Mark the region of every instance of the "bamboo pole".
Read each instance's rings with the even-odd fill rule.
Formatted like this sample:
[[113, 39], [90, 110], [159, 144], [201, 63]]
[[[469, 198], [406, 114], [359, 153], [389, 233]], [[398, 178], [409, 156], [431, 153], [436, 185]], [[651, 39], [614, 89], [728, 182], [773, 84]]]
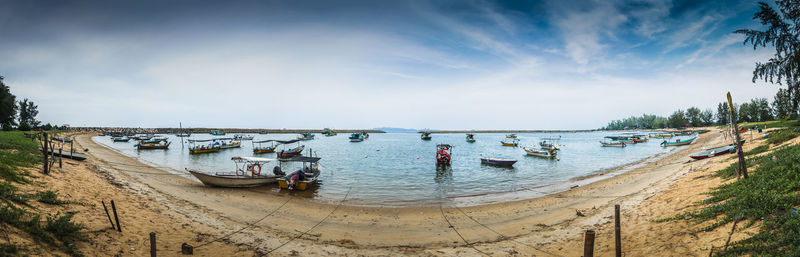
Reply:
[[739, 162], [739, 169], [746, 180], [748, 177], [744, 155], [742, 148], [740, 132], [738, 126], [734, 112], [734, 108], [730, 92], [727, 93], [727, 98], [729, 105], [729, 111], [731, 115], [731, 122], [734, 129], [735, 137], [736, 139], [737, 151]]

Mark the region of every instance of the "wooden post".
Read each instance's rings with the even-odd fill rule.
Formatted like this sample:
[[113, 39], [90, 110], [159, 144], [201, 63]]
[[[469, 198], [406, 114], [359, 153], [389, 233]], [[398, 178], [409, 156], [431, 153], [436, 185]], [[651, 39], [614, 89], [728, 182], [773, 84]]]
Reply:
[[43, 148], [44, 163], [43, 164], [43, 174], [48, 174], [49, 172], [48, 166], [49, 162], [48, 157], [49, 153], [48, 150], [48, 146], [49, 144], [47, 143], [48, 139], [48, 135], [45, 131], [44, 135]]
[[62, 161], [63, 157], [62, 153], [62, 149], [59, 149], [59, 168], [62, 168]]
[[112, 210], [114, 214], [117, 228], [118, 231], [121, 232], [121, 228], [118, 216], [116, 209], [114, 200], [111, 200]]
[[615, 205], [615, 256], [617, 257], [621, 257], [621, 240], [620, 209], [620, 205]]
[[152, 257], [156, 257], [156, 233], [154, 232], [150, 232], [150, 256]]
[[734, 112], [734, 108], [730, 92], [727, 93], [727, 98], [729, 105], [729, 111], [731, 115], [731, 122], [734, 129], [735, 137], [735, 143], [737, 146], [737, 151], [739, 162], [739, 168], [742, 174], [744, 179], [748, 179], [748, 174], [746, 169], [746, 165], [744, 155], [742, 148], [740, 132], [738, 126]]
[[585, 232], [584, 253], [584, 257], [593, 257], [594, 240], [595, 236], [595, 232], [592, 230], [588, 230]]
[[108, 210], [104, 202], [105, 201], [101, 201], [102, 204], [104, 208], [105, 212], [107, 215], [109, 221], [111, 225], [112, 229], [116, 229], [115, 228], [114, 224], [111, 218]]

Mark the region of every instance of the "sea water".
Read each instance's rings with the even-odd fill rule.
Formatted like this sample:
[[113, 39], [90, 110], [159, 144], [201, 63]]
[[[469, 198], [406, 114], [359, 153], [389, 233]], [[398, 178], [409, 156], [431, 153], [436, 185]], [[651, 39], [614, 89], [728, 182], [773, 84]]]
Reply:
[[[466, 143], [465, 134], [432, 134], [433, 140], [423, 141], [417, 133], [375, 133], [362, 142], [350, 142], [347, 133], [329, 137], [318, 134], [314, 140], [300, 142], [305, 148], [304, 154], [311, 150], [319, 157], [322, 170], [318, 183], [305, 192], [290, 192], [300, 196], [326, 202], [335, 202], [347, 195], [348, 204], [370, 206], [401, 206], [434, 204], [459, 201], [464, 205], [480, 204], [520, 199], [520, 195], [533, 197], [561, 190], [573, 184], [573, 179], [591, 175], [657, 156], [663, 156], [675, 148], [659, 146], [663, 139], [651, 139], [648, 143], [631, 144], [624, 148], [604, 147], [598, 142], [605, 136], [616, 134], [608, 132], [583, 132], [579, 133], [519, 133], [520, 147], [501, 146], [501, 141], [510, 141], [504, 134], [484, 133], [475, 134], [476, 143]], [[168, 150], [136, 150], [135, 141], [114, 143], [108, 136], [93, 137], [94, 141], [163, 170], [195, 180], [184, 169], [194, 169], [209, 173], [234, 171], [235, 166], [230, 157], [241, 156], [275, 157], [274, 153], [254, 155], [252, 141], [242, 141], [242, 148], [223, 149], [216, 153], [189, 155], [187, 139], [163, 134], [172, 142]], [[561, 148], [556, 159], [545, 159], [526, 155], [521, 146], [538, 147], [541, 139], [561, 136], [557, 143]], [[453, 144], [451, 167], [444, 169], [435, 167], [436, 144]], [[481, 157], [512, 159], [519, 161], [510, 168], [481, 164]], [[273, 139], [285, 140], [298, 138], [298, 134], [250, 134], [255, 136], [254, 141]], [[285, 193], [276, 184], [246, 190]], [[196, 133], [188, 139], [209, 139], [222, 137]], [[297, 164], [282, 164], [283, 170], [288, 173], [298, 168]], [[262, 172], [270, 174], [277, 161], [264, 166]], [[297, 143], [286, 146], [296, 147]]]

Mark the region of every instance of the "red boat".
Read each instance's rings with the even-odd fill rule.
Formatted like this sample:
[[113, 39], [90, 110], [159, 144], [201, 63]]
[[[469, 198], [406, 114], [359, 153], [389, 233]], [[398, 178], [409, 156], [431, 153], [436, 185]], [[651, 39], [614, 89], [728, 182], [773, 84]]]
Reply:
[[438, 144], [437, 147], [436, 160], [437, 166], [448, 166], [450, 165], [452, 150], [452, 146], [447, 144]]

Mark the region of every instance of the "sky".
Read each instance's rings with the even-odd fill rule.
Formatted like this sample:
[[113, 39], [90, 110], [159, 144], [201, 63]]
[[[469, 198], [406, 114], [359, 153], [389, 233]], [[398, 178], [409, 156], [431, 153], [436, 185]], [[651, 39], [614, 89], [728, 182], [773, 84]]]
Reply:
[[362, 128], [385, 127], [448, 129], [593, 129], [607, 125], [608, 121], [646, 113], [666, 116], [686, 107], [715, 108], [730, 90], [736, 103], [763, 96], [771, 101], [779, 86], [751, 81], [755, 62], [767, 60], [774, 52], [742, 44], [743, 36], [732, 32], [741, 28], [763, 29], [752, 17], [757, 10], [757, 1], [411, 1], [0, 1], [0, 75], [18, 98], [29, 98], [39, 105], [39, 121], [76, 126], [177, 127], [181, 122], [186, 127], [261, 128]]

